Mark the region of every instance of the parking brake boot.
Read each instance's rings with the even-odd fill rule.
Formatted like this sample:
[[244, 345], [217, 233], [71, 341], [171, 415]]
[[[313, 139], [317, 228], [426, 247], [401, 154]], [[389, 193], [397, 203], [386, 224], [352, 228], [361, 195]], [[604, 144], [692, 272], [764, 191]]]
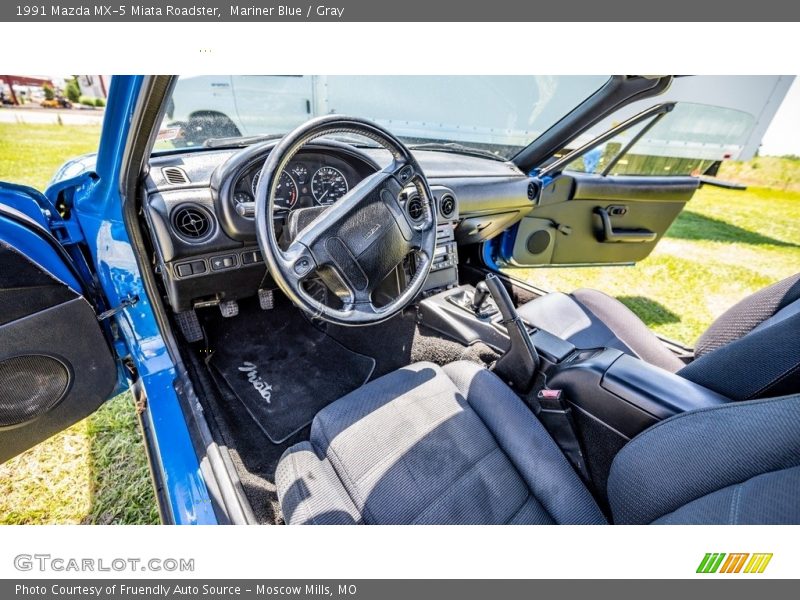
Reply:
[[506, 327], [510, 341], [509, 349], [498, 359], [493, 368], [494, 372], [511, 386], [517, 393], [524, 393], [530, 390], [533, 384], [539, 364], [538, 354], [532, 343], [524, 323], [518, 314], [510, 296], [500, 280], [495, 274], [489, 274], [486, 278], [486, 284], [502, 316], [501, 324]]

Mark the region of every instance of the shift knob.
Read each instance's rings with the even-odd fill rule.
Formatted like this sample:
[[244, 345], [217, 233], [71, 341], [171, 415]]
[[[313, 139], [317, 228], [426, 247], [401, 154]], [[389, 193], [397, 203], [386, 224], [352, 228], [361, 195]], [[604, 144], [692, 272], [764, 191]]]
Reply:
[[485, 281], [480, 281], [476, 286], [475, 291], [473, 295], [472, 307], [471, 307], [474, 312], [479, 313], [484, 303], [489, 296], [490, 292], [488, 287]]

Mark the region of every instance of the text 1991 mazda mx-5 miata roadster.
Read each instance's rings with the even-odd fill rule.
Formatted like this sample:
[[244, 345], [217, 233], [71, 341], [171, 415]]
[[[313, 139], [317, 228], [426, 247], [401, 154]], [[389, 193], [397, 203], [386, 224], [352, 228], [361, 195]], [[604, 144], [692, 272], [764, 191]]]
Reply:
[[66, 163], [44, 193], [11, 184], [0, 185], [0, 460], [6, 460], [92, 413], [109, 397], [130, 386], [137, 400], [164, 523], [511, 523], [515, 524], [800, 523], [800, 275], [793, 276], [742, 300], [714, 323], [691, 351], [656, 336], [620, 302], [592, 289], [549, 294], [500, 273], [500, 267], [629, 264], [646, 258], [701, 183], [721, 184], [714, 176], [721, 160], [751, 156], [792, 78], [776, 77], [166, 77], [114, 76], [98, 153]]

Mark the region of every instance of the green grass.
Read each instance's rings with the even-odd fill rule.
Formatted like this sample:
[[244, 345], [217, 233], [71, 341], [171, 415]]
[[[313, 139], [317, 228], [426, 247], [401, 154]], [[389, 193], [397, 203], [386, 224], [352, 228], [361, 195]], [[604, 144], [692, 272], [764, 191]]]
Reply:
[[30, 450], [0, 466], [0, 524], [145, 524], [158, 522], [158, 515], [140, 431], [131, 394], [125, 393], [108, 402], [93, 415]]
[[61, 126], [57, 125], [0, 123], [0, 180], [28, 185], [43, 190], [49, 180], [59, 166], [69, 158], [97, 150], [100, 131], [100, 126]]
[[726, 309], [745, 296], [800, 270], [800, 192], [753, 188], [741, 192], [705, 187], [699, 190], [650, 256], [634, 267], [508, 269], [509, 274], [547, 290], [571, 291], [580, 287], [596, 288], [618, 298], [636, 313], [657, 333], [691, 346], [699, 335]]
[[723, 163], [719, 170], [718, 177], [724, 180], [731, 180], [740, 182], [747, 185], [786, 191], [800, 191], [800, 157], [770, 157], [757, 157], [747, 162], [732, 161]]
[[[0, 524], [51, 524], [82, 523], [125, 524], [158, 523], [158, 515], [143, 443], [131, 394], [125, 393], [108, 402], [95, 414], [15, 458], [0, 465]], [[56, 169], [68, 158], [97, 149], [100, 127], [77, 126], [0, 124], [0, 180], [23, 183], [42, 190]]]

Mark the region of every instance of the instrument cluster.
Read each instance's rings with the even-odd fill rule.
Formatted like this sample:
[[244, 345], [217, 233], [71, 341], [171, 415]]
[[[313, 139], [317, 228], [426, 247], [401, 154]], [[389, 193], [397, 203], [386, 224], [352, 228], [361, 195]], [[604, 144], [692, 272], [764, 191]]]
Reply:
[[[305, 155], [300, 155], [289, 163], [286, 169], [281, 173], [276, 192], [276, 209], [287, 212], [297, 208], [305, 208], [317, 206], [329, 206], [344, 196], [361, 178], [351, 166], [336, 157], [316, 153]], [[254, 202], [263, 164], [259, 163], [246, 171], [234, 187], [233, 202], [237, 205]]]

